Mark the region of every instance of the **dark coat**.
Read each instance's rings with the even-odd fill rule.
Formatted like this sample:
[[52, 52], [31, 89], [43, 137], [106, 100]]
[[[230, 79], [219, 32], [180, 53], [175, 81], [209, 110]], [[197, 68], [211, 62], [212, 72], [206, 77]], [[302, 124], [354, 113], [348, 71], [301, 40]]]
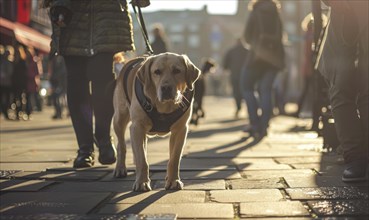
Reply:
[[[57, 27], [57, 25], [53, 24], [52, 49], [52, 53], [58, 52], [63, 55], [91, 56], [100, 53], [114, 53], [122, 51], [129, 51], [135, 49], [133, 43], [132, 20], [128, 10], [127, 0], [49, 0], [49, 5], [52, 17], [53, 7], [63, 7], [68, 10], [70, 18], [66, 18], [68, 21], [66, 27]], [[125, 10], [121, 11], [121, 6]]]
[[[283, 33], [282, 22], [279, 15], [278, 9], [276, 5], [273, 1], [269, 0], [260, 0], [253, 5], [253, 8], [249, 16], [244, 33], [243, 37], [246, 42], [250, 47], [251, 53], [255, 53], [259, 41], [262, 35], [272, 36], [274, 40], [273, 41], [273, 47], [278, 49], [269, 52], [273, 55], [271, 56], [281, 57], [284, 59], [285, 54], [284, 52], [282, 40]], [[252, 62], [253, 58], [253, 54], [248, 56], [247, 62]], [[262, 65], [269, 65], [266, 62]]]
[[239, 84], [239, 82], [241, 71], [248, 53], [248, 50], [241, 44], [243, 43], [237, 43], [237, 44], [230, 48], [227, 52], [224, 58], [223, 65], [224, 69], [229, 69], [231, 73], [231, 77], [232, 83], [236, 83]]

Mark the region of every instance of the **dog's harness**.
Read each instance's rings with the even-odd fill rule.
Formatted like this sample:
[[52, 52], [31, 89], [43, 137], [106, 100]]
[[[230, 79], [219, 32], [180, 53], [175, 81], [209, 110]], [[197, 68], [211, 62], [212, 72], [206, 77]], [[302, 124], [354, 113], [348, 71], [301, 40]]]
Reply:
[[[134, 87], [137, 99], [143, 109], [151, 120], [153, 125], [150, 132], [164, 132], [166, 133], [170, 131], [170, 127], [188, 110], [192, 101], [194, 94], [194, 92], [187, 89], [183, 94], [182, 101], [179, 105], [180, 107], [174, 111], [170, 113], [162, 113], [158, 112], [156, 108], [152, 104], [149, 99], [145, 95], [143, 89], [143, 85], [136, 75], [135, 83]], [[124, 73], [123, 71], [124, 77], [124, 90], [129, 104], [131, 104], [131, 100], [129, 99], [128, 92], [128, 77], [134, 67], [142, 62], [145, 58], [140, 58], [129, 64]]]

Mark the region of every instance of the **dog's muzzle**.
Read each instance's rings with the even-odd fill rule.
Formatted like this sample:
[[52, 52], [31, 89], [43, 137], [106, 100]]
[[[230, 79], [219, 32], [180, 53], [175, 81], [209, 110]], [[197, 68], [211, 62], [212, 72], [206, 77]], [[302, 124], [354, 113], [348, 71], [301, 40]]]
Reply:
[[173, 87], [168, 85], [164, 85], [166, 86], [161, 86], [160, 89], [160, 94], [161, 92], [160, 98], [161, 96], [161, 101], [167, 101], [174, 100], [176, 95], [176, 93], [174, 91]]

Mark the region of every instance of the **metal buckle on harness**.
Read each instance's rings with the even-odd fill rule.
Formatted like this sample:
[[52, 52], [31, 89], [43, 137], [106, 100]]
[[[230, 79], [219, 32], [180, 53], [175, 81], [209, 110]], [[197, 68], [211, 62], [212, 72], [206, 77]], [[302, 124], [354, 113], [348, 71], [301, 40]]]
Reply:
[[143, 107], [146, 112], [151, 112], [153, 110], [153, 106], [148, 102], [146, 102], [148, 101], [144, 102], [142, 107]]

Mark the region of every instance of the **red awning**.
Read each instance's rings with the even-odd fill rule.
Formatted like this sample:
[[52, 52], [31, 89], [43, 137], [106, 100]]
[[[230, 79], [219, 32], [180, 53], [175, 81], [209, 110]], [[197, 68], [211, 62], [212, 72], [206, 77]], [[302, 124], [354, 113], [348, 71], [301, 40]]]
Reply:
[[46, 53], [50, 52], [50, 45], [51, 39], [49, 36], [45, 35], [30, 27], [24, 25], [17, 22], [12, 22], [6, 19], [0, 17], [0, 29], [1, 33], [8, 35], [9, 35], [9, 31], [10, 29], [13, 33], [16, 40], [25, 45], [34, 47], [34, 48], [42, 51]]

